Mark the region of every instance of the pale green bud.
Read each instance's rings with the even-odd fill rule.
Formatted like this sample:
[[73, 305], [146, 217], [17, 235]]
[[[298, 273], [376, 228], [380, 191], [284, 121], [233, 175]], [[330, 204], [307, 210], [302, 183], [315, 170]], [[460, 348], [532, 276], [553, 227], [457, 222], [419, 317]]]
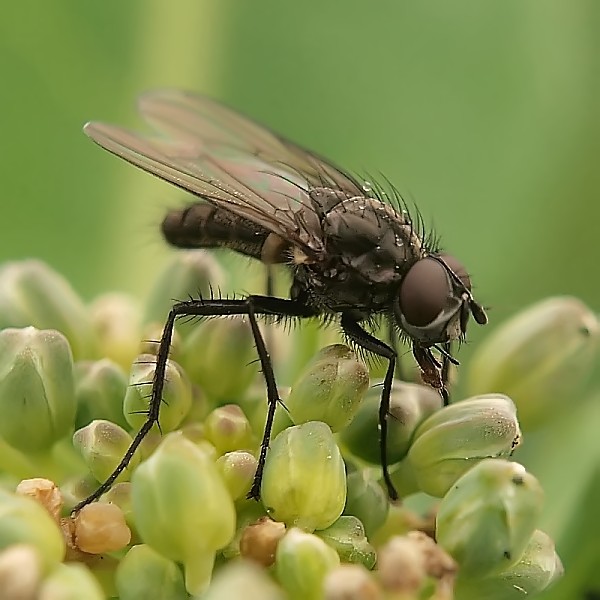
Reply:
[[192, 399], [191, 406], [183, 422], [184, 425], [195, 425], [204, 421], [212, 408], [204, 391], [198, 386], [198, 385], [191, 383]]
[[182, 573], [176, 563], [160, 554], [149, 546], [144, 544], [133, 546], [120, 562], [116, 572], [116, 585], [120, 600], [141, 600], [147, 598], [162, 598], [170, 600], [187, 600], [189, 597], [185, 589]]
[[336, 551], [342, 561], [349, 563], [360, 563], [370, 570], [374, 567], [377, 556], [374, 548], [368, 541], [366, 536], [364, 527], [360, 520], [353, 516], [341, 516], [338, 520], [329, 527], [315, 533]]
[[[394, 465], [390, 471], [390, 476], [393, 484], [400, 498], [404, 498], [417, 493], [421, 491], [415, 470], [411, 462], [407, 458]], [[382, 480], [382, 485], [386, 485], [385, 484]]]
[[[184, 370], [174, 361], [168, 360], [166, 367], [159, 422], [161, 432], [169, 432], [175, 430], [182, 422], [191, 408], [192, 402], [192, 393], [191, 384]], [[156, 356], [145, 354], [139, 356], [132, 367], [128, 386], [125, 396], [123, 410], [126, 419], [130, 426], [136, 430], [140, 428], [146, 420], [152, 389], [152, 383], [154, 376], [156, 364]]]
[[233, 501], [212, 459], [196, 445], [177, 432], [167, 435], [152, 456], [138, 467], [132, 476], [132, 501], [138, 532], [143, 540], [164, 556], [184, 566], [186, 590], [192, 594], [199, 594], [205, 590], [210, 580], [215, 558], [216, 551], [227, 545], [234, 536], [236, 516]]
[[123, 369], [128, 370], [139, 351], [139, 347], [141, 336], [141, 310], [136, 300], [128, 295], [116, 293], [109, 293], [101, 296], [95, 300], [90, 307], [90, 317], [95, 336], [98, 356], [105, 357], [117, 364]]
[[354, 417], [362, 402], [369, 385], [369, 372], [363, 361], [358, 359], [355, 353], [345, 345], [335, 344], [324, 348], [314, 357], [294, 384], [285, 403], [293, 423], [298, 424], [310, 421], [321, 421], [329, 425], [333, 432], [338, 432], [348, 425]]
[[192, 381], [198, 384], [210, 399], [218, 404], [235, 401], [244, 393], [258, 372], [254, 341], [248, 320], [241, 318], [213, 319], [202, 322], [191, 332], [184, 342], [180, 358], [182, 364]]
[[49, 449], [54, 443], [72, 430], [76, 408], [74, 389], [72, 355], [67, 341], [61, 333], [53, 330], [40, 331], [31, 326], [24, 329], [6, 329], [0, 332], [0, 436], [10, 445], [24, 452], [39, 452]]
[[249, 422], [240, 407], [234, 404], [229, 404], [215, 409], [208, 415], [204, 423], [205, 427], [204, 432], [207, 440], [211, 442], [215, 447], [220, 455], [236, 450], [250, 449], [254, 446], [253, 435]]
[[[390, 464], [396, 463], [405, 457], [417, 427], [422, 421], [442, 406], [442, 401], [439, 393], [428, 386], [410, 383], [405, 383], [394, 380], [390, 400], [390, 406], [387, 422], [388, 426], [387, 445], [388, 460]], [[381, 461], [379, 439], [379, 410], [382, 390], [381, 386], [373, 386], [368, 392], [364, 402], [353, 421], [341, 433], [341, 439], [347, 449], [360, 459], [379, 465]]]
[[69, 563], [67, 564], [58, 564], [53, 571], [42, 583], [37, 600], [83, 600], [105, 600], [105, 596], [100, 585], [96, 579], [91, 573], [87, 567], [79, 563]]
[[323, 596], [323, 585], [326, 575], [341, 563], [338, 554], [320, 538], [313, 534], [307, 533], [297, 528], [291, 528], [279, 542], [276, 553], [275, 569], [278, 581], [287, 592], [291, 600], [321, 600]]
[[436, 533], [437, 542], [459, 563], [462, 575], [481, 577], [509, 569], [523, 553], [536, 526], [543, 505], [543, 492], [538, 481], [519, 464], [499, 459], [488, 459], [479, 463], [461, 477], [441, 501], [437, 514]]
[[290, 526], [296, 526], [309, 531], [326, 528], [339, 518], [344, 508], [346, 497], [346, 478], [344, 462], [329, 427], [321, 422], [309, 422], [302, 425], [290, 427], [282, 432], [273, 440], [265, 465], [261, 490], [262, 501], [268, 513], [274, 520], [283, 522]]
[[373, 576], [363, 565], [357, 564], [341, 564], [340, 566], [330, 571], [326, 576], [324, 582], [324, 600], [382, 600], [383, 593]]
[[597, 316], [578, 299], [570, 297], [557, 297], [544, 300], [519, 313], [499, 327], [479, 345], [469, 364], [469, 389], [471, 393], [501, 392], [510, 396], [518, 406], [520, 422], [526, 427], [538, 425], [548, 419], [556, 416], [558, 410], [571, 407], [597, 364], [598, 349], [600, 341], [600, 327]]
[[65, 542], [58, 525], [43, 506], [29, 497], [9, 493], [0, 488], [0, 549], [4, 549], [16, 544], [27, 544], [33, 546], [38, 553], [42, 563], [43, 571], [47, 572], [57, 564], [63, 560], [65, 552]]
[[0, 590], [3, 598], [11, 600], [36, 600], [36, 594], [41, 578], [41, 562], [38, 552], [34, 546], [27, 544], [13, 544], [0, 552]]
[[475, 464], [485, 458], [509, 456], [520, 442], [521, 436], [516, 414], [516, 409], [510, 398], [499, 394], [491, 394], [455, 403], [436, 412], [425, 420], [418, 428], [408, 454], [408, 461], [414, 470], [414, 474], [421, 490], [433, 496], [442, 497], [459, 477]]
[[103, 359], [98, 361], [81, 361], [75, 365], [75, 393], [77, 404], [76, 428], [82, 427], [97, 419], [105, 419], [123, 427], [128, 427], [123, 412], [123, 402], [127, 389], [127, 375], [117, 364], [108, 359]]
[[249, 492], [257, 466], [257, 460], [254, 455], [248, 452], [238, 450], [222, 455], [216, 462], [217, 466], [232, 498], [237, 500], [243, 497]]
[[[120, 462], [132, 442], [132, 436], [122, 428], [112, 422], [103, 420], [94, 420], [87, 426], [76, 431], [73, 436], [73, 444], [78, 449], [91, 472], [98, 481], [104, 481], [113, 471]], [[118, 477], [116, 481], [125, 481], [129, 479], [133, 471], [140, 461], [140, 457], [137, 452], [133, 457], [128, 466]]]
[[552, 539], [546, 534], [539, 530], [535, 530], [527, 545], [523, 554], [518, 562], [499, 574], [481, 579], [475, 579], [459, 576], [456, 583], [455, 590], [458, 598], [462, 600], [479, 600], [483, 597], [487, 600], [521, 600], [526, 597], [534, 597], [539, 593], [547, 588], [563, 574], [563, 569], [560, 559], [556, 553]]
[[[186, 300], [190, 297], [195, 298], [201, 297], [211, 298], [211, 290], [218, 290], [224, 283], [224, 272], [213, 255], [203, 250], [179, 251], [160, 274], [155, 283], [146, 306], [144, 322], [165, 322], [168, 314], [173, 304], [173, 299]], [[186, 325], [183, 320], [176, 324], [179, 332], [188, 332], [193, 328], [193, 324]]]
[[273, 581], [269, 576], [266, 570], [260, 567], [251, 561], [237, 560], [229, 563], [218, 571], [208, 590], [202, 596], [202, 600], [232, 600], [236, 599], [253, 600], [289, 600], [283, 591]]
[[66, 337], [76, 360], [92, 356], [94, 343], [89, 316], [83, 302], [65, 279], [42, 262], [35, 260], [25, 260], [5, 263], [0, 269], [0, 328], [33, 326], [39, 329], [54, 329], [61, 332]]
[[348, 474], [347, 479], [347, 498], [344, 510], [344, 515], [352, 515], [358, 518], [362, 523], [368, 537], [374, 534], [383, 524], [387, 517], [389, 509], [389, 502], [386, 493], [379, 483], [371, 479], [365, 470], [361, 470]]

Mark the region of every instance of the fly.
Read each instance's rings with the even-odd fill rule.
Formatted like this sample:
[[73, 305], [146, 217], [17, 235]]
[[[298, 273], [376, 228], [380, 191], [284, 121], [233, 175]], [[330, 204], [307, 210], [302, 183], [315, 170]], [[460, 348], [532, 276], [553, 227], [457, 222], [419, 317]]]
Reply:
[[84, 132], [103, 148], [142, 169], [193, 194], [197, 199], [182, 209], [170, 212], [161, 225], [166, 242], [181, 248], [226, 248], [268, 264], [285, 264], [293, 277], [289, 298], [253, 294], [240, 299], [200, 298], [175, 303], [170, 311], [160, 340], [147, 418], [119, 465], [106, 481], [74, 511], [102, 496], [127, 466], [138, 446], [159, 418], [166, 366], [175, 322], [179, 317], [208, 317], [245, 315], [249, 320], [267, 389], [268, 410], [257, 469], [248, 497], [258, 499], [276, 406], [280, 401], [272, 366], [258, 323], [259, 317], [336, 319], [348, 340], [365, 350], [388, 361], [379, 412], [381, 469], [391, 500], [398, 497], [389, 475], [386, 447], [389, 403], [397, 356], [394, 348], [376, 337], [367, 329], [376, 318], [386, 319], [403, 339], [410, 343], [425, 382], [438, 390], [447, 404], [446, 380], [449, 362], [458, 363], [450, 354], [450, 342], [464, 339], [470, 317], [482, 325], [488, 321], [484, 310], [472, 297], [470, 279], [461, 263], [450, 255], [438, 251], [432, 239], [425, 237], [421, 219], [413, 221], [399, 193], [390, 185], [366, 184], [320, 157], [292, 143], [210, 98], [174, 90], [161, 90], [141, 96], [138, 109], [157, 134], [140, 134], [112, 125], [93, 122], [85, 125]]

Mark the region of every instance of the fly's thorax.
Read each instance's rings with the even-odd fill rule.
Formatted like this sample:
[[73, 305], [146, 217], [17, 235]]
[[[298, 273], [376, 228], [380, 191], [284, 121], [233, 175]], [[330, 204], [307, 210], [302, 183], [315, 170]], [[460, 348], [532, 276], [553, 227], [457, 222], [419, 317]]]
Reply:
[[314, 187], [309, 192], [309, 196], [315, 211], [321, 219], [331, 210], [337, 205], [349, 198], [349, 195], [341, 189], [336, 189], [324, 187]]
[[344, 199], [333, 206], [323, 217], [322, 226], [327, 256], [335, 257], [349, 269], [354, 270], [368, 283], [392, 286], [398, 283], [410, 266], [423, 256], [423, 245], [406, 214], [395, 211], [393, 207], [376, 199], [364, 197], [354, 197]]

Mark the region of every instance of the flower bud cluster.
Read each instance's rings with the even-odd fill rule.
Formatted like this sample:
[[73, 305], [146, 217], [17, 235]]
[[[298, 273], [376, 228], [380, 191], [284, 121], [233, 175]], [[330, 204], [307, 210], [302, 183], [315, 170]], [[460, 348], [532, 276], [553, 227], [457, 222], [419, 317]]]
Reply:
[[[366, 364], [346, 345], [335, 343], [320, 350], [303, 368], [286, 370], [299, 373], [281, 399], [263, 471], [259, 502], [247, 499], [257, 469], [266, 408], [264, 389], [256, 365], [253, 335], [245, 319], [217, 319], [179, 325], [167, 363], [160, 418], [101, 500], [71, 515], [70, 511], [117, 468], [146, 417], [155, 376], [158, 343], [144, 338], [150, 330], [157, 338], [172, 297], [210, 293], [210, 283], [224, 276], [206, 253], [192, 251], [174, 264], [158, 282], [142, 320], [133, 299], [108, 295], [86, 308], [67, 283], [41, 263], [14, 263], [0, 269], [0, 464], [0, 588], [19, 598], [139, 598], [150, 597], [222, 599], [425, 599], [518, 598], [517, 587], [533, 598], [563, 573], [552, 539], [540, 529], [544, 494], [537, 479], [510, 457], [523, 440], [518, 415], [530, 399], [530, 422], [543, 422], [542, 400], [553, 392], [548, 382], [560, 378], [560, 395], [587, 377], [597, 348], [598, 324], [584, 306], [571, 299], [556, 299], [534, 308], [492, 335], [475, 356], [468, 377], [473, 396], [444, 407], [438, 392], [422, 384], [394, 381], [389, 412], [387, 452], [392, 480], [407, 504], [391, 505], [381, 481], [379, 434], [380, 385], [372, 385]], [[432, 513], [418, 507], [425, 495], [437, 499]], [[562, 324], [557, 333], [550, 323], [559, 316]]]

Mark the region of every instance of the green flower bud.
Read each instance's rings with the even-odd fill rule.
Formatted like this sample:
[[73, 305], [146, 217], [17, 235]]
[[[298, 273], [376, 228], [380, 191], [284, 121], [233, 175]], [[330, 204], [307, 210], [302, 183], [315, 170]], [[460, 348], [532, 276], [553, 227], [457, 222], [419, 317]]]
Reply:
[[309, 531], [326, 528], [338, 519], [344, 508], [346, 497], [346, 478], [344, 462], [329, 427], [322, 422], [309, 422], [302, 425], [291, 427], [283, 431], [273, 440], [265, 465], [261, 490], [262, 501], [268, 513], [274, 520], [283, 522], [290, 526], [296, 526]]
[[197, 385], [192, 383], [191, 385], [192, 393], [192, 401], [191, 406], [183, 422], [184, 425], [197, 425], [202, 423], [208, 415], [212, 407], [210, 406], [206, 395], [202, 389]]
[[[132, 436], [122, 428], [110, 421], [96, 420], [85, 427], [75, 432], [73, 436], [73, 444], [80, 452], [87, 466], [95, 478], [101, 482], [106, 480], [120, 462], [132, 442]], [[125, 481], [129, 479], [133, 471], [140, 461], [140, 454], [136, 452], [128, 466], [118, 477], [116, 481]]]
[[138, 353], [141, 334], [141, 328], [140, 317], [141, 311], [136, 300], [130, 296], [124, 294], [112, 293], [101, 296], [94, 301], [90, 308], [91, 323], [95, 334], [98, 355], [109, 359], [124, 369], [128, 370]]
[[338, 554], [322, 540], [317, 536], [303, 531], [297, 528], [291, 528], [280, 541], [277, 548], [275, 567], [277, 578], [284, 589], [288, 592], [290, 600], [321, 600], [323, 596], [323, 583], [326, 575], [341, 563]]
[[467, 577], [458, 577], [455, 588], [456, 596], [464, 600], [479, 600], [483, 597], [487, 600], [521, 600], [525, 597], [533, 597], [550, 586], [556, 580], [563, 575], [563, 568], [560, 560], [555, 551], [552, 539], [546, 534], [539, 530], [535, 530], [527, 545], [523, 554], [518, 562], [499, 574], [482, 579], [474, 579]]
[[81, 477], [72, 477], [62, 484], [60, 490], [63, 496], [64, 504], [67, 509], [71, 509], [77, 504], [95, 492], [98, 487], [98, 481], [90, 472]]
[[207, 417], [205, 421], [205, 433], [206, 439], [214, 445], [220, 455], [236, 450], [249, 449], [255, 445], [251, 428], [247, 419], [240, 407], [234, 404], [230, 404], [214, 409]]
[[227, 545], [234, 535], [236, 517], [233, 502], [211, 458], [197, 446], [179, 433], [168, 434], [152, 456], [137, 468], [132, 478], [132, 502], [138, 531], [142, 539], [165, 557], [184, 565], [186, 590], [192, 594], [199, 594], [205, 590], [210, 580], [216, 551]]
[[[387, 451], [390, 464], [396, 463], [404, 458], [407, 453], [416, 428], [426, 418], [442, 406], [442, 401], [438, 392], [427, 386], [410, 383], [405, 383], [395, 380], [392, 388], [388, 420]], [[341, 432], [341, 439], [347, 449], [360, 459], [379, 465], [381, 460], [379, 441], [379, 408], [381, 400], [381, 386], [373, 386], [369, 391], [364, 402], [353, 421]]]
[[202, 322], [191, 332], [184, 342], [181, 354], [181, 363], [192, 380], [199, 385], [211, 400], [219, 404], [235, 401], [244, 393], [257, 374], [256, 352], [250, 326], [246, 319], [239, 318], [213, 319]]
[[147, 545], [141, 544], [131, 548], [120, 562], [116, 572], [116, 585], [120, 600], [140, 600], [144, 598], [163, 598], [171, 600], [187, 600], [189, 597], [185, 589], [182, 573], [176, 563], [163, 556]]
[[351, 422], [364, 397], [369, 385], [369, 372], [363, 361], [359, 360], [353, 351], [345, 345], [338, 344], [325, 347], [314, 357], [294, 384], [285, 403], [293, 423], [298, 424], [316, 420], [324, 422], [335, 432], [340, 431]]
[[[160, 431], [167, 432], [175, 430], [182, 422], [191, 408], [192, 402], [192, 391], [191, 384], [184, 370], [175, 362], [168, 360], [165, 375], [165, 379], [160, 412]], [[149, 405], [156, 363], [156, 357], [151, 355], [140, 355], [132, 367], [128, 387], [125, 395], [123, 412], [127, 421], [132, 428], [139, 429], [145, 421]]]
[[[144, 322], [165, 322], [167, 316], [173, 305], [173, 299], [182, 299], [202, 297], [211, 297], [211, 289], [218, 289], [222, 286], [224, 279], [223, 271], [212, 254], [203, 250], [179, 251], [171, 263], [167, 265], [158, 278], [150, 295], [145, 314]], [[178, 330], [182, 333], [188, 333], [193, 329], [193, 325], [181, 321], [176, 324]]]
[[41, 586], [37, 600], [80, 600], [84, 598], [87, 600], [104, 600], [105, 596], [100, 585], [96, 579], [85, 566], [79, 563], [58, 564], [54, 570], [45, 580]]
[[31, 327], [23, 329], [6, 329], [0, 333], [0, 436], [10, 445], [24, 452], [40, 452], [48, 449], [58, 440], [69, 433], [73, 425], [76, 407], [74, 391], [72, 355], [67, 341], [59, 332], [51, 330], [41, 331]]
[[326, 576], [324, 582], [324, 600], [381, 600], [383, 597], [383, 593], [374, 578], [364, 566], [359, 564], [341, 564], [340, 566], [330, 571]]
[[43, 566], [43, 570], [47, 572], [63, 559], [65, 552], [65, 542], [58, 526], [44, 507], [29, 497], [13, 494], [0, 489], [0, 549], [4, 549], [16, 544], [27, 544], [32, 546], [37, 550]]
[[504, 571], [513, 565], [523, 553], [535, 529], [543, 504], [543, 492], [537, 480], [518, 464], [499, 459], [489, 459], [481, 462], [463, 475], [441, 501], [438, 511], [436, 527], [436, 538], [439, 544], [458, 561], [462, 575], [480, 577]]
[[493, 332], [477, 349], [469, 365], [469, 389], [472, 394], [492, 391], [505, 393], [513, 399], [518, 407], [520, 421], [526, 427], [535, 426], [556, 415], [559, 409], [571, 407], [574, 399], [581, 393], [582, 385], [588, 379], [596, 364], [600, 339], [600, 328], [597, 316], [578, 299], [569, 297], [555, 297], [543, 301], [518, 314]]
[[370, 570], [374, 567], [377, 556], [375, 550], [368, 541], [366, 537], [364, 527], [360, 520], [353, 516], [342, 516], [330, 527], [315, 533], [335, 550], [342, 561], [349, 563], [360, 563]]
[[251, 561], [237, 560], [226, 565], [217, 573], [208, 590], [202, 596], [202, 600], [231, 600], [241, 598], [245, 600], [289, 600], [282, 590], [274, 583], [265, 570]]
[[14, 600], [35, 600], [37, 591], [41, 578], [41, 562], [37, 551], [34, 546], [26, 544], [13, 544], [0, 552], [0, 588], [3, 598]]
[[509, 398], [498, 394], [490, 394], [459, 402], [443, 408], [426, 419], [418, 428], [408, 454], [408, 460], [414, 471], [416, 479], [421, 490], [433, 496], [442, 497], [459, 477], [483, 458], [509, 456], [520, 442], [521, 435], [514, 405]]
[[123, 412], [123, 402], [127, 389], [127, 376], [117, 364], [108, 359], [103, 359], [99, 361], [81, 361], [75, 365], [75, 394], [77, 405], [76, 428], [81, 428], [96, 419], [105, 419], [123, 427], [128, 427]]
[[0, 328], [33, 326], [39, 329], [54, 329], [61, 332], [66, 337], [76, 360], [91, 356], [94, 342], [89, 317], [85, 306], [67, 281], [45, 264], [35, 260], [25, 260], [17, 262], [9, 262], [0, 267]]
[[257, 460], [253, 455], [248, 452], [239, 450], [224, 454], [215, 462], [231, 496], [234, 500], [238, 500], [246, 495], [250, 489], [257, 466]]
[[374, 534], [383, 524], [387, 517], [389, 509], [389, 504], [387, 496], [380, 484], [370, 478], [365, 470], [351, 472], [347, 477], [347, 496], [344, 514], [357, 517], [362, 523], [368, 537]]

